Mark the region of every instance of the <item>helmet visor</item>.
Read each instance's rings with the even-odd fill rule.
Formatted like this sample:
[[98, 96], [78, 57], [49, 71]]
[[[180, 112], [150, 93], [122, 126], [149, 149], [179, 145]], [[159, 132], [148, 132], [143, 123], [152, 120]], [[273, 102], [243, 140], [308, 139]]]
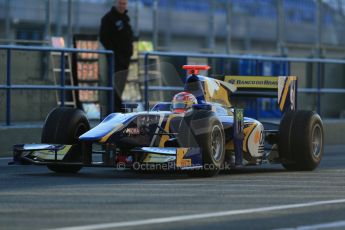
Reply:
[[187, 103], [183, 103], [179, 102], [181, 103], [172, 103], [172, 108], [173, 110], [178, 109], [188, 109], [190, 106], [189, 107]]

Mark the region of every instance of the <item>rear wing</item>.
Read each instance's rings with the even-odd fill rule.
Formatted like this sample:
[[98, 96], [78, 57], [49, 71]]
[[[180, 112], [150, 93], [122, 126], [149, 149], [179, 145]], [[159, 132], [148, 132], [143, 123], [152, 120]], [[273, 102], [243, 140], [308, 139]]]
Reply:
[[231, 97], [253, 97], [257, 98], [264, 97], [273, 98], [277, 98], [278, 103], [280, 111], [284, 112], [294, 110], [296, 110], [297, 106], [297, 97], [296, 93], [297, 89], [297, 76], [281, 76], [277, 77], [267, 76], [225, 76], [224, 81], [234, 85], [237, 87], [237, 91], [232, 94]]

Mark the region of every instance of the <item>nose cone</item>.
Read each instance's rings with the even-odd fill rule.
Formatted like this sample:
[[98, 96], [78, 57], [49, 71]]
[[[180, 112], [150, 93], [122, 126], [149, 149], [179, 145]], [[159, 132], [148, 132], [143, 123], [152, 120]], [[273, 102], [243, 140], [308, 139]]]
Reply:
[[115, 114], [111, 114], [107, 117], [98, 125], [92, 129], [85, 133], [79, 137], [79, 140], [84, 141], [95, 141], [104, 142], [114, 133], [124, 127], [126, 122], [132, 117], [127, 114], [123, 114], [113, 113]]
[[86, 141], [100, 141], [106, 137], [109, 136], [115, 132], [123, 126], [122, 124], [104, 124], [102, 123], [85, 133], [79, 137], [79, 140]]

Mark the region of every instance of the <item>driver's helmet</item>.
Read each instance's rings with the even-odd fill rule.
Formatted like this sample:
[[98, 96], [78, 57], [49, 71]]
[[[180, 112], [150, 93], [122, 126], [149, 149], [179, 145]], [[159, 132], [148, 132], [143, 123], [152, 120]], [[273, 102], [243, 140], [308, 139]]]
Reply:
[[180, 92], [173, 97], [172, 104], [172, 112], [177, 113], [184, 113], [191, 109], [193, 105], [193, 104], [197, 104], [197, 100], [195, 96], [193, 94], [186, 92]]

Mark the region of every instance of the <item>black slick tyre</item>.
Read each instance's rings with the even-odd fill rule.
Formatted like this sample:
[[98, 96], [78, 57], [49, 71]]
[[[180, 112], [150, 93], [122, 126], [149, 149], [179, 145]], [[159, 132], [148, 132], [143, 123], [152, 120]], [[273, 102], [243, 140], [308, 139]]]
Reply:
[[[312, 111], [298, 111], [290, 113], [292, 114], [290, 119], [289, 117], [289, 122], [284, 122], [285, 124], [281, 124], [280, 137], [286, 140], [279, 140], [282, 145], [278, 150], [283, 152], [281, 152], [282, 156], [287, 158], [287, 163], [282, 164], [286, 169], [291, 170], [312, 171], [319, 165], [323, 155], [324, 143], [324, 137], [322, 120], [318, 114]], [[291, 122], [290, 130], [289, 134], [284, 134], [283, 126]], [[285, 145], [289, 142], [289, 146]]]
[[[42, 131], [41, 142], [49, 144], [58, 144], [75, 145], [71, 151], [64, 159], [65, 162], [80, 162], [82, 157], [82, 146], [78, 139], [78, 137], [89, 130], [90, 126], [87, 118], [84, 112], [78, 109], [68, 108], [60, 107], [62, 108], [56, 108], [49, 113], [47, 117]], [[48, 165], [47, 167], [51, 170], [55, 172], [62, 173], [75, 173], [79, 171], [83, 166], [76, 166]]]
[[194, 135], [202, 152], [203, 168], [199, 170], [194, 170], [190, 172], [190, 176], [205, 177], [211, 177], [217, 175], [223, 165], [225, 157], [225, 138], [223, 126], [216, 116], [212, 116], [207, 119], [207, 124], [203, 127], [198, 127], [202, 130], [200, 135]]
[[279, 136], [278, 145], [279, 153], [281, 160], [285, 163], [282, 163], [282, 164], [284, 168], [289, 170], [293, 170], [296, 168], [295, 165], [292, 152], [292, 129], [294, 120], [296, 113], [296, 111], [289, 111], [284, 114], [284, 115], [280, 123], [279, 130]]

